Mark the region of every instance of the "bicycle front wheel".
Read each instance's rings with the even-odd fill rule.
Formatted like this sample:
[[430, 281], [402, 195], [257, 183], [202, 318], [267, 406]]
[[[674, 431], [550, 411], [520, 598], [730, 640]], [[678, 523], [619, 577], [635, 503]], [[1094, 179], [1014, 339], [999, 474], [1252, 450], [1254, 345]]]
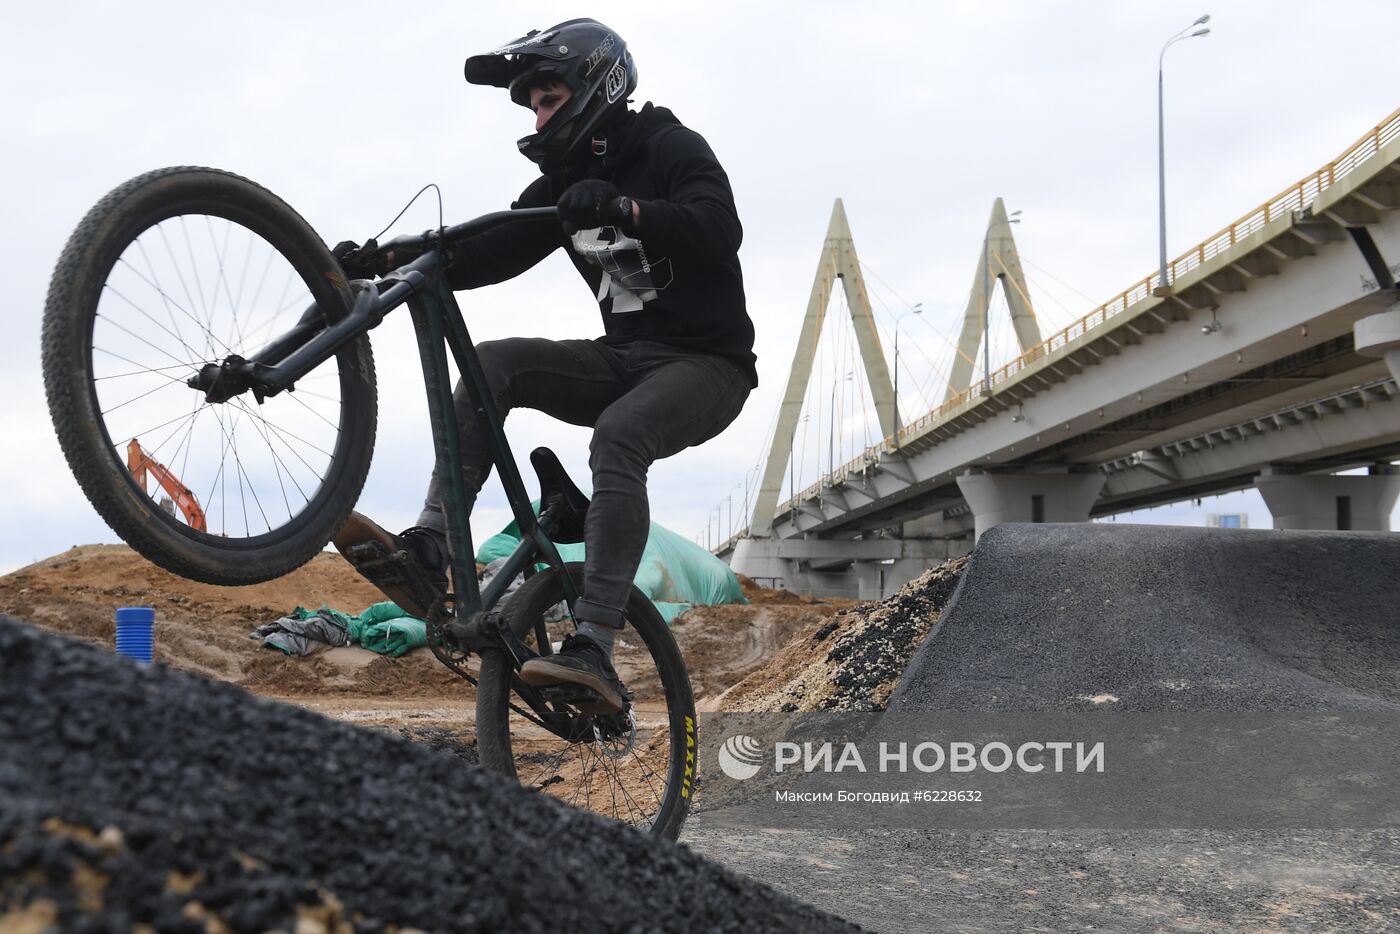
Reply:
[[[677, 838], [694, 792], [697, 729], [693, 697], [685, 663], [667, 625], [650, 600], [634, 587], [625, 608], [625, 627], [617, 634], [613, 659], [619, 675], [635, 696], [624, 714], [590, 717], [557, 702], [548, 723], [515, 692], [523, 686], [505, 650], [483, 652], [477, 694], [477, 744], [482, 765], [573, 804], [668, 839]], [[561, 572], [552, 568], [528, 579], [501, 609], [516, 634], [535, 651], [553, 651], [574, 625], [555, 611], [564, 599]], [[583, 564], [567, 564], [577, 592], [582, 583]]]
[[213, 404], [187, 382], [207, 365], [254, 355], [308, 315], [325, 324], [345, 316], [352, 296], [337, 263], [307, 222], [274, 194], [239, 176], [213, 169], [177, 166], [139, 176], [109, 193], [81, 220], [57, 263], [44, 310], [42, 360], [50, 414], [67, 461], [87, 498], [116, 533], [149, 560], [187, 578], [215, 584], [248, 584], [279, 576], [306, 562], [330, 540], [353, 508], [370, 464], [376, 423], [375, 376], [367, 337], [362, 337], [307, 374], [293, 389], [260, 401], [246, 394]]

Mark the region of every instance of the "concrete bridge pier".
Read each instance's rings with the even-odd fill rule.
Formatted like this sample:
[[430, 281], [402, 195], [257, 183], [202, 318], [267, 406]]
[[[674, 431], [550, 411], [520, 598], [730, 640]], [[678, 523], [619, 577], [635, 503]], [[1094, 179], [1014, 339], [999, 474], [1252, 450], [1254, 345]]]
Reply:
[[865, 600], [884, 599], [933, 566], [968, 552], [968, 542], [955, 540], [911, 539], [875, 539], [855, 540], [750, 538], [736, 542], [730, 561], [731, 568], [762, 585], [818, 596]]
[[1072, 473], [1069, 466], [1061, 466], [1050, 472], [1012, 472], [991, 473], [971, 470], [957, 478], [958, 486], [973, 513], [977, 539], [989, 528], [1007, 522], [1036, 523], [1087, 522], [1093, 505], [1107, 480], [1103, 473]]
[[1357, 321], [1353, 329], [1356, 352], [1369, 356], [1383, 357], [1393, 377], [1400, 381], [1400, 302], [1388, 310]]
[[1390, 465], [1379, 465], [1368, 475], [1335, 476], [1327, 475], [1290, 475], [1267, 472], [1256, 478], [1255, 485], [1273, 516], [1275, 529], [1389, 531], [1391, 513], [1400, 495], [1400, 477]]

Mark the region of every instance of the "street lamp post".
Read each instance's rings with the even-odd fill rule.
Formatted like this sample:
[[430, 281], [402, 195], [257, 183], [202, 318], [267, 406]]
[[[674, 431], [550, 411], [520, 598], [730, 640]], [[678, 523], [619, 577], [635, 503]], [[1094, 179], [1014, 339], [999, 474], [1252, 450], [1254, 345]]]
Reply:
[[[836, 417], [835, 406], [836, 391], [843, 381], [838, 379], [833, 384], [831, 398], [831, 421], [829, 427], [829, 449], [828, 456], [829, 478], [834, 478], [835, 467], [834, 462], [834, 430]], [[853, 377], [853, 373], [846, 373], [844, 381], [850, 381]]]
[[1019, 216], [1022, 212], [1018, 210], [1009, 215], [1007, 220], [991, 224], [984, 236], [984, 255], [983, 259], [984, 277], [984, 333], [983, 337], [984, 359], [984, 394], [991, 395], [990, 349], [990, 338], [989, 321], [991, 294], [991, 281], [989, 255], [989, 242], [992, 230], [1003, 224], [1020, 224]]
[[726, 540], [733, 537], [736, 532], [736, 528], [733, 516], [733, 507], [732, 500], [734, 491], [745, 488], [746, 484], [743, 482], [738, 482], [729, 489], [726, 497], [728, 521], [726, 529], [727, 533]]
[[898, 401], [899, 366], [899, 357], [898, 348], [900, 323], [905, 316], [922, 314], [922, 302], [916, 304], [907, 311], [897, 316], [894, 335], [894, 374], [893, 387], [895, 415], [895, 446], [898, 447], [900, 430], [902, 425], [902, 417], [900, 413]]
[[1161, 296], [1169, 293], [1170, 287], [1168, 276], [1166, 246], [1165, 198], [1164, 139], [1164, 112], [1163, 67], [1164, 56], [1167, 48], [1181, 40], [1210, 34], [1210, 28], [1197, 29], [1187, 35], [1185, 31], [1209, 22], [1211, 16], [1207, 13], [1175, 35], [1165, 43], [1159, 56], [1158, 106], [1159, 128], [1159, 283], [1153, 294]]

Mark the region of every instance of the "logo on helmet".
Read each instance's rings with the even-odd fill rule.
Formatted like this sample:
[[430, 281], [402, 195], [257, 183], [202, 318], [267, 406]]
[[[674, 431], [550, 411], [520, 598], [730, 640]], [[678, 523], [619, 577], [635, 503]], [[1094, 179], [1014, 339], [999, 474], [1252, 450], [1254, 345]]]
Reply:
[[618, 59], [614, 63], [607, 75], [607, 99], [610, 104], [616, 102], [626, 89], [627, 70], [622, 60]]
[[600, 43], [589, 56], [586, 61], [585, 74], [591, 74], [607, 54], [615, 46], [615, 36], [609, 33]]
[[494, 50], [489, 54], [498, 55], [504, 55], [525, 46], [547, 42], [559, 30], [550, 30], [544, 33], [540, 33], [532, 29], [526, 36], [500, 48]]

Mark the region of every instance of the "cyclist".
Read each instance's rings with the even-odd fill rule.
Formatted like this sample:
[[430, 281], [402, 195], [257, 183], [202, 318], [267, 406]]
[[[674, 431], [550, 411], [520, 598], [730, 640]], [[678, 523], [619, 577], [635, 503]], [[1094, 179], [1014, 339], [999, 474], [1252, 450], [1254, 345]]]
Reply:
[[[512, 101], [535, 111], [535, 132], [518, 141], [519, 150], [542, 170], [512, 207], [557, 206], [562, 225], [518, 224], [498, 228], [456, 245], [446, 274], [453, 289], [469, 289], [513, 278], [562, 246], [598, 302], [605, 334], [595, 340], [506, 339], [477, 345], [494, 403], [502, 416], [521, 405], [594, 430], [590, 445], [593, 494], [585, 523], [586, 571], [575, 613], [580, 626], [555, 655], [526, 662], [520, 674], [531, 685], [572, 684], [596, 693], [598, 710], [616, 712], [625, 706], [625, 691], [611, 664], [612, 643], [650, 530], [646, 477], [651, 463], [714, 437], [735, 419], [756, 382], [753, 324], [747, 313], [738, 250], [743, 235], [728, 178], [705, 140], [666, 109], [647, 103], [637, 112], [628, 108], [638, 71], [622, 37], [593, 19], [574, 19], [528, 35], [464, 63], [467, 82], [508, 89]], [[354, 513], [335, 541], [351, 561], [351, 547], [368, 542], [389, 553], [402, 549], [435, 584], [436, 593], [417, 593], [400, 581], [374, 581], [405, 609], [421, 616], [445, 588], [448, 562], [440, 478], [434, 471], [417, 525], [395, 536]], [[491, 457], [461, 383], [454, 396], [463, 434], [461, 475], [469, 508], [490, 472]], [[366, 276], [408, 260], [402, 255], [365, 260], [349, 241], [334, 250], [351, 276]], [[360, 568], [373, 582], [376, 571]]]

